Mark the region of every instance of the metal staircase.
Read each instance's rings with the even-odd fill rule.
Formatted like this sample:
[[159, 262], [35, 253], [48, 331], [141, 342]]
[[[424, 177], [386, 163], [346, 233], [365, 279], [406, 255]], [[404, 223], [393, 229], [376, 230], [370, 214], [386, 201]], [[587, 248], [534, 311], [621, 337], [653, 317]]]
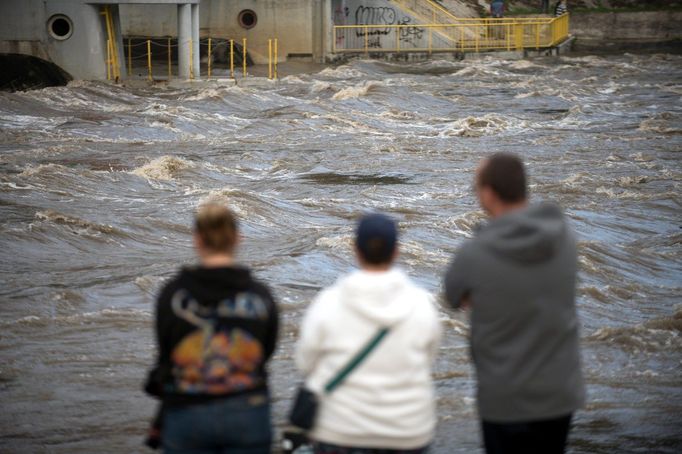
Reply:
[[431, 0], [390, 0], [400, 8], [418, 20], [425, 24], [444, 25], [454, 24], [458, 22], [458, 18], [441, 5]]
[[[451, 25], [461, 23], [461, 20], [441, 5], [432, 0], [389, 0], [416, 20], [423, 24], [440, 25]], [[454, 47], [458, 41], [465, 37], [459, 35], [456, 28], [445, 28], [443, 29], [435, 29], [434, 32]]]

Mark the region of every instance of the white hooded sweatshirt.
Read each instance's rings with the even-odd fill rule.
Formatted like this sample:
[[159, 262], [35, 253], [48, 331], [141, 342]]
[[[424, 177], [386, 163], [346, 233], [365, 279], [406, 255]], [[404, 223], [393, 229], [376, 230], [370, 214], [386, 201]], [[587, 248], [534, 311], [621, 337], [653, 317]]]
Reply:
[[[439, 346], [441, 330], [437, 312], [430, 294], [414, 285], [401, 270], [392, 269], [385, 272], [356, 271], [340, 279], [332, 286], [319, 293], [304, 317], [296, 352], [296, 363], [306, 376], [306, 385], [320, 397], [320, 404], [312, 438], [319, 441], [344, 446], [393, 449], [415, 449], [428, 445], [433, 437], [436, 421], [431, 367]], [[324, 394], [323, 389], [339, 370], [369, 342], [382, 327], [390, 327], [390, 331], [357, 368], [330, 394]]]

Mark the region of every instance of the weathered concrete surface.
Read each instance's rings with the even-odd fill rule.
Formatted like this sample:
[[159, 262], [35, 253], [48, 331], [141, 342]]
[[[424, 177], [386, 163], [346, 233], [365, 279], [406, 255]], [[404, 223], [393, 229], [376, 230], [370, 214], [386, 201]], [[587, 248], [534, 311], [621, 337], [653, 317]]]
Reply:
[[[321, 44], [329, 31], [321, 28], [313, 32], [314, 23], [322, 23], [323, 9], [331, 10], [330, 0], [202, 0], [200, 6], [200, 35], [203, 39], [208, 37], [233, 39], [241, 44], [243, 38], [247, 38], [247, 49], [255, 63], [268, 63], [268, 39], [278, 38], [280, 62], [284, 60], [288, 55], [313, 56], [313, 52], [324, 53]], [[177, 13], [158, 5], [121, 5], [123, 34], [130, 36], [156, 37], [165, 36], [177, 36]], [[248, 30], [240, 25], [238, 19], [239, 13], [244, 10], [251, 10], [257, 14], [257, 24]]]
[[[55, 64], [74, 78], [95, 80], [107, 78], [107, 45], [108, 35], [101, 13], [102, 4], [109, 4], [114, 26], [114, 38], [120, 64], [121, 76], [125, 78], [126, 70], [118, 3], [128, 4], [146, 2], [156, 3], [159, 8], [174, 12], [178, 3], [198, 4], [199, 0], [4, 0], [0, 0], [0, 54], [19, 54], [32, 56]], [[66, 17], [71, 32], [60, 39], [48, 31], [49, 19], [58, 15]]]
[[619, 12], [597, 13], [571, 13], [570, 31], [576, 38], [574, 49], [581, 50], [626, 48], [644, 44], [672, 42], [682, 40], [682, 11], [656, 11], [654, 12]]

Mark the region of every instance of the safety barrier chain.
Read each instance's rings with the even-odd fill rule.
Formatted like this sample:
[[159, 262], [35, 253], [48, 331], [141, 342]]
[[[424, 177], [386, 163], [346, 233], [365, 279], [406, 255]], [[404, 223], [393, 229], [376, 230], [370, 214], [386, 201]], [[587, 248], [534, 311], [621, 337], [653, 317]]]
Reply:
[[[133, 44], [133, 37], [128, 37], [124, 46], [126, 51], [128, 75], [132, 75], [133, 60], [146, 60], [148, 80], [153, 81], [153, 75], [152, 46], [164, 48], [168, 57], [166, 65], [169, 79], [174, 75], [172, 69], [173, 63], [172, 54], [174, 49], [179, 48], [179, 43], [173, 43], [170, 37], [163, 40], [157, 39], [147, 39]], [[206, 77], [211, 78], [214, 74], [213, 57], [215, 46], [226, 45], [226, 54], [229, 59], [229, 77], [235, 80], [235, 56], [238, 50], [234, 39], [208, 37], [199, 40], [199, 44], [207, 46], [208, 55]], [[270, 38], [268, 42], [268, 78], [275, 81], [278, 77], [278, 38]], [[120, 79], [120, 73], [114, 74], [114, 68], [119, 67], [117, 59], [118, 51], [111, 47], [116, 40], [110, 38], [107, 42], [107, 80]], [[194, 68], [194, 42], [190, 39], [188, 43], [189, 51], [189, 65], [190, 79], [200, 78], [200, 68]], [[242, 38], [241, 43], [242, 77], [247, 77], [247, 38]], [[133, 49], [146, 45], [145, 54], [133, 56]], [[106, 6], [101, 14], [105, 15]]]

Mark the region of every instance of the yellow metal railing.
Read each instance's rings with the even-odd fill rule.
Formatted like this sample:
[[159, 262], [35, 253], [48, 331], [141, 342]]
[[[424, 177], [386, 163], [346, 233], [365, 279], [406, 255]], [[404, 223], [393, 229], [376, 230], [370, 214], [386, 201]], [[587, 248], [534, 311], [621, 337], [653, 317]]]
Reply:
[[554, 18], [489, 18], [469, 19], [459, 18], [457, 23], [445, 24], [391, 25], [342, 25], [334, 26], [333, 52], [337, 53], [404, 52], [441, 52], [445, 51], [468, 52], [476, 52], [492, 50], [517, 50], [553, 47], [567, 38], [569, 29], [569, 14]]
[[[169, 79], [173, 77], [173, 69], [177, 70], [174, 64], [173, 58], [178, 56], [176, 50], [178, 44], [171, 44], [171, 37], [153, 39], [135, 38], [136, 43], [132, 43], [132, 38], [128, 37], [127, 43], [124, 47], [128, 68], [128, 76], [132, 75], [133, 63], [140, 69], [144, 68], [150, 81], [154, 80], [155, 70], [158, 78], [159, 55], [165, 55], [164, 75]], [[235, 59], [241, 57], [241, 69], [242, 77], [247, 77], [247, 39], [243, 37], [240, 50], [234, 39], [226, 39], [209, 37], [200, 40], [200, 44], [205, 47], [208, 55], [215, 56], [219, 45], [225, 47], [223, 56], [228, 62], [225, 72], [218, 71], [212, 57], [206, 59], [205, 74], [206, 78], [225, 77], [235, 78]], [[268, 42], [268, 79], [278, 79], [278, 38], [270, 38]], [[201, 77], [201, 68], [194, 68], [194, 47], [191, 39], [188, 44], [190, 64], [190, 79], [197, 79]], [[107, 62], [108, 78], [112, 79], [113, 66], [109, 62], [113, 62], [111, 46], [108, 42]], [[153, 60], [152, 55], [156, 55], [157, 59]], [[139, 46], [146, 46], [138, 51]]]
[[110, 7], [108, 6], [103, 6], [100, 14], [104, 17], [107, 34], [107, 58], [106, 62], [107, 70], [107, 79], [112, 81], [112, 79], [117, 81], [121, 79], [119, 56], [118, 48], [114, 23]]

